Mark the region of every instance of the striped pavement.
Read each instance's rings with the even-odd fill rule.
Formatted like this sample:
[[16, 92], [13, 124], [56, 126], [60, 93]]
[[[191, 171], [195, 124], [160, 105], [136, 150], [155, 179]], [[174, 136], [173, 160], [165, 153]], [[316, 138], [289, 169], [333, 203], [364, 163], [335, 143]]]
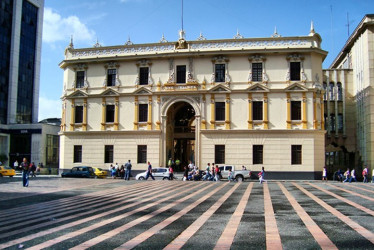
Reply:
[[[252, 182], [232, 183], [220, 182], [145, 181], [101, 180], [80, 180], [55, 178], [56, 188], [46, 188], [42, 185], [53, 185], [42, 180], [34, 180], [24, 194], [19, 182], [0, 183], [0, 249], [182, 249], [348, 249], [374, 249], [374, 188], [373, 184], [306, 181], [294, 181], [290, 182], [278, 181], [264, 183]], [[19, 194], [12, 196], [15, 190], [19, 190]]]

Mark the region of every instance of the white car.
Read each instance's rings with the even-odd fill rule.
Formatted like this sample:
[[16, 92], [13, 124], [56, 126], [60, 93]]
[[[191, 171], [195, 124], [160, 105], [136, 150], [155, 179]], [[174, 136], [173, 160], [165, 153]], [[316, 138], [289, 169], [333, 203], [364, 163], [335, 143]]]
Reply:
[[[152, 174], [156, 180], [157, 179], [168, 180], [170, 175], [169, 170], [168, 168], [153, 168], [152, 170]], [[145, 180], [147, 172], [146, 170], [145, 172], [137, 174], [135, 178], [137, 180]], [[149, 178], [151, 178], [150, 176]]]

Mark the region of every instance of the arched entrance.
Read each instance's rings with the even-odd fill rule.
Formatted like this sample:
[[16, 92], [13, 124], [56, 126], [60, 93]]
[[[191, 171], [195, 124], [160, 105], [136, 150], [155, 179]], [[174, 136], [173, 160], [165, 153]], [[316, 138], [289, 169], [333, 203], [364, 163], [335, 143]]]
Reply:
[[176, 171], [182, 171], [183, 166], [187, 165], [190, 160], [195, 162], [195, 156], [196, 148], [195, 150], [196, 115], [195, 111], [191, 104], [187, 102], [182, 101], [178, 101], [173, 104], [168, 108], [166, 116], [166, 150], [166, 159], [172, 158], [175, 162], [180, 162], [180, 164], [176, 166]]

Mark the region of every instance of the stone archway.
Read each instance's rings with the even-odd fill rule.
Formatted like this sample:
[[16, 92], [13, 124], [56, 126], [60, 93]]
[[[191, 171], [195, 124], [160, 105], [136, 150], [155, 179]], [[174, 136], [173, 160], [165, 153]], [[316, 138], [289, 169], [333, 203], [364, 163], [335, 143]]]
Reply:
[[[197, 166], [200, 161], [200, 109], [196, 100], [188, 97], [175, 97], [163, 103], [161, 111], [162, 121], [162, 135], [160, 155], [161, 164], [166, 165], [169, 157], [173, 158], [174, 160], [179, 159], [182, 164], [186, 164], [191, 159]], [[181, 169], [177, 169], [178, 172]]]

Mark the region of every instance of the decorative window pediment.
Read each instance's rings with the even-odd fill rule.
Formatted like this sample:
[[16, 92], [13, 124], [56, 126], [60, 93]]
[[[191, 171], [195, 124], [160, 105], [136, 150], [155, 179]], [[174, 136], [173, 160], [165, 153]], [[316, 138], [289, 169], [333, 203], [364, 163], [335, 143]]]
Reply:
[[269, 88], [259, 83], [257, 83], [248, 88], [247, 89], [248, 92], [269, 92]]
[[111, 88], [109, 88], [100, 94], [103, 96], [119, 96], [119, 93]]
[[89, 95], [88, 94], [80, 90], [76, 90], [76, 91], [72, 93], [67, 97], [70, 98], [85, 98]]
[[153, 86], [154, 82], [151, 75], [151, 70], [152, 62], [146, 59], [142, 59], [136, 62], [137, 69], [137, 77], [135, 81], [136, 88], [137, 87], [139, 87], [141, 85], [146, 85]]
[[306, 92], [309, 90], [306, 87], [298, 83], [295, 83], [289, 86], [285, 89], [287, 93], [288, 92]]
[[230, 88], [229, 88], [226, 86], [222, 84], [220, 84], [210, 89], [209, 92], [215, 92], [213, 93], [220, 92], [229, 93], [231, 92]]
[[144, 87], [142, 87], [133, 92], [134, 95], [152, 95], [153, 93], [152, 91]]

